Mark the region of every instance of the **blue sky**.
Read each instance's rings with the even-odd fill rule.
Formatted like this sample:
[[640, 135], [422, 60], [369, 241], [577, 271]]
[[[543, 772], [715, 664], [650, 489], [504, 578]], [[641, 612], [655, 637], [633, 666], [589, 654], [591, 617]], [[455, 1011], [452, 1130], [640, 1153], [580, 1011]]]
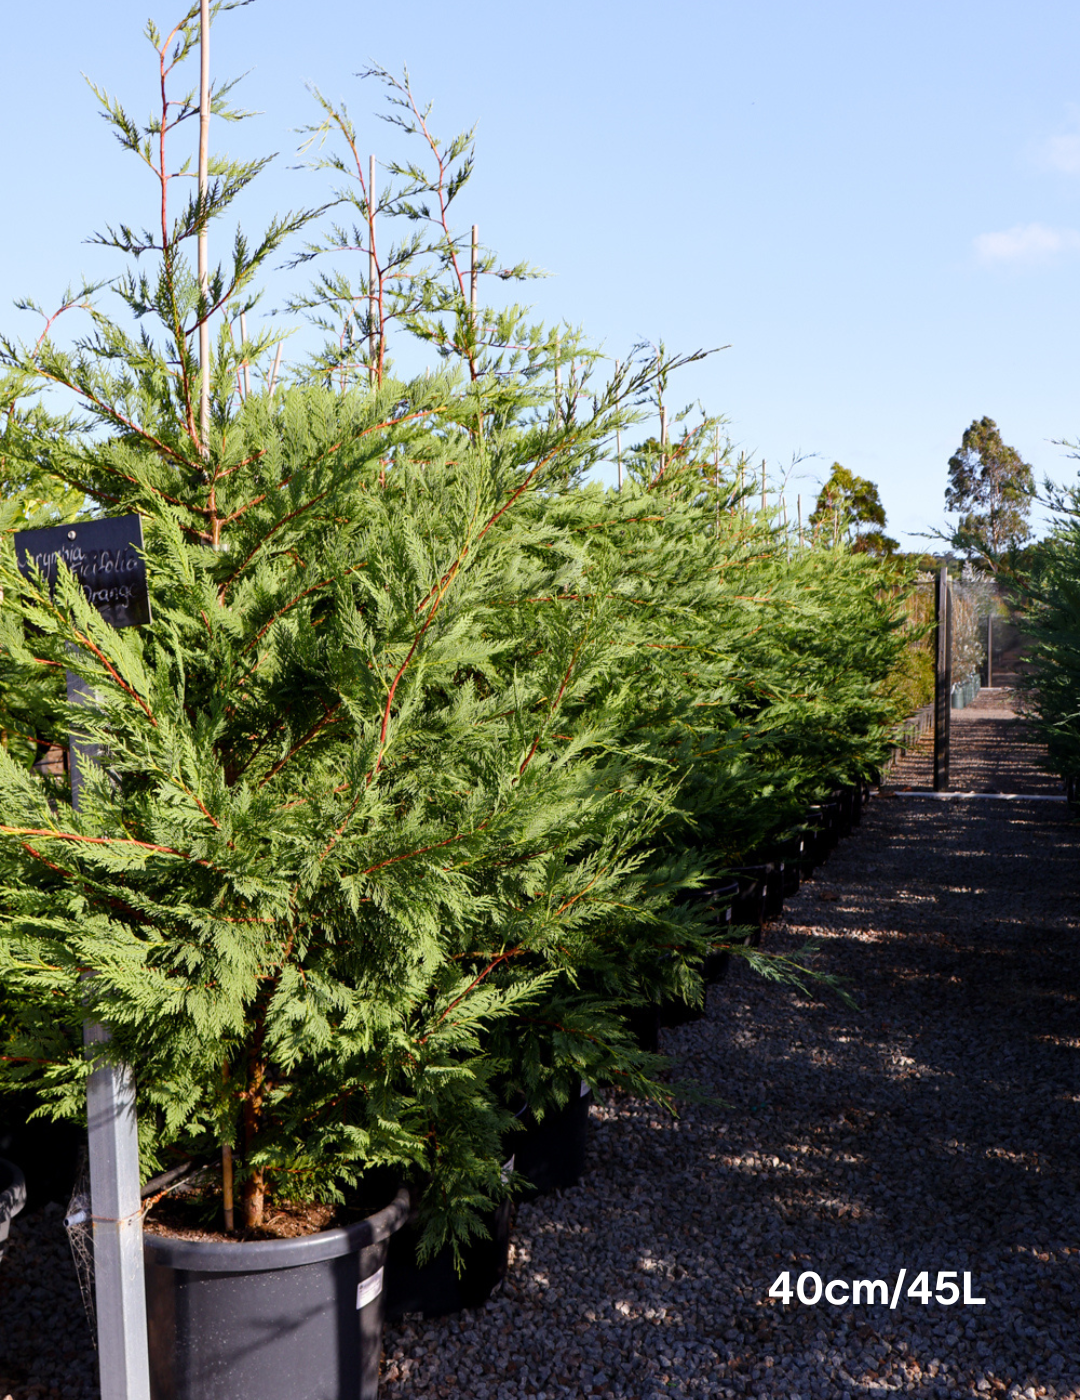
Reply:
[[[237, 97], [264, 114], [246, 126], [214, 132], [229, 153], [281, 152], [241, 215], [252, 230], [270, 210], [318, 202], [319, 178], [295, 169], [296, 128], [315, 117], [305, 81], [346, 102], [369, 148], [385, 158], [402, 151], [376, 116], [380, 95], [353, 75], [373, 61], [409, 72], [444, 136], [476, 123], [479, 167], [459, 213], [506, 262], [526, 259], [554, 274], [526, 290], [540, 317], [579, 324], [615, 358], [639, 341], [663, 339], [671, 350], [730, 347], [684, 372], [670, 398], [726, 414], [732, 439], [787, 482], [789, 509], [801, 492], [805, 509], [834, 459], [879, 483], [892, 533], [918, 548], [919, 533], [943, 525], [946, 463], [971, 419], [989, 414], [1038, 474], [1074, 482], [1077, 467], [1059, 441], [1080, 436], [1075, 317], [1080, 278], [1080, 6], [1059, 3], [946, 0], [720, 3], [549, 3], [542, 9], [481, 0], [460, 9], [418, 0], [406, 7], [263, 0], [219, 19], [212, 38], [215, 74], [250, 72]], [[98, 120], [83, 71], [143, 116], [154, 102], [153, 51], [140, 35], [148, 13], [164, 25], [177, 15], [118, 0], [103, 8], [54, 0], [5, 15], [5, 206], [0, 245], [0, 330], [33, 335], [32, 323], [8, 307], [17, 295], [54, 303], [68, 280], [117, 271], [111, 257], [80, 241], [109, 220], [151, 221], [155, 191]]]

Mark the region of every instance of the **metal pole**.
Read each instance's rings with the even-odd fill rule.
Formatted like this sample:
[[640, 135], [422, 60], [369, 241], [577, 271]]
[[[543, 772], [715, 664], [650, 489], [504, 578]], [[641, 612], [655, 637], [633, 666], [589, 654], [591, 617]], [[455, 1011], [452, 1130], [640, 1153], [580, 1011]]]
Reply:
[[[150, 1392], [139, 1163], [134, 1080], [128, 1066], [97, 1063], [87, 1082], [87, 1112], [95, 1293], [101, 1400], [150, 1400]], [[82, 784], [78, 759], [95, 760], [101, 756], [99, 746], [83, 744], [74, 733], [69, 746], [73, 809], [79, 810]], [[98, 1023], [87, 1021], [84, 1026], [84, 1047], [92, 1060], [94, 1047], [109, 1043], [108, 1031]], [[72, 704], [87, 704], [92, 694], [81, 678], [67, 672], [67, 697]]]
[[949, 777], [951, 706], [951, 590], [948, 579], [948, 567], [942, 564], [935, 593], [937, 638], [935, 654], [935, 712], [933, 786], [935, 791], [949, 791]]
[[987, 689], [993, 688], [993, 615], [991, 612], [987, 619]]

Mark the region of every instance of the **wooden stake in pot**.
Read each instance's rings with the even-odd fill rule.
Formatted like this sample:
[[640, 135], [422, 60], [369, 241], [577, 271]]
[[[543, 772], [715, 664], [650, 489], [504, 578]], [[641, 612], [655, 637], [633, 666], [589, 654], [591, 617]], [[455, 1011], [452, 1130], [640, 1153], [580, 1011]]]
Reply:
[[378, 302], [376, 286], [378, 273], [375, 244], [375, 181], [376, 163], [374, 155], [370, 155], [369, 161], [368, 198], [369, 226], [369, 343], [370, 381], [373, 387], [378, 380], [378, 343], [377, 320]]
[[198, 194], [203, 216], [197, 239], [197, 259], [202, 317], [199, 328], [200, 394], [200, 434], [202, 455], [208, 458], [210, 422], [210, 361], [208, 239], [205, 220], [208, 183], [209, 122], [211, 114], [209, 52], [210, 23], [209, 0], [201, 0], [200, 15], [200, 129], [198, 163]]
[[[621, 437], [621, 427], [617, 420], [616, 430], [617, 472], [617, 479], [618, 489], [621, 493], [622, 485]], [[615, 360], [615, 367], [616, 383], [618, 382], [621, 366], [621, 361]], [[616, 397], [616, 410], [618, 413], [618, 394]]]

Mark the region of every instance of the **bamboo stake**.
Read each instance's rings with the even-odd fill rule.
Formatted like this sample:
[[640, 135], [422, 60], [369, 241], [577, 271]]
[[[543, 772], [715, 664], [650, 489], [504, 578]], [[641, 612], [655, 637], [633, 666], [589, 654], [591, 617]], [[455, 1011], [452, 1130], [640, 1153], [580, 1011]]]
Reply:
[[[245, 400], [250, 394], [250, 372], [246, 354], [243, 361], [244, 393]], [[241, 337], [243, 342], [247, 342], [246, 313], [241, 312], [240, 319]]]
[[801, 550], [803, 541], [801, 503], [801, 493], [797, 498], [798, 520], [798, 535], [799, 549]]
[[378, 342], [376, 329], [377, 317], [377, 296], [376, 292], [377, 268], [375, 245], [375, 185], [376, 163], [375, 155], [370, 155], [369, 161], [368, 196], [369, 224], [369, 345], [370, 379], [373, 387], [377, 379], [377, 354]]
[[763, 515], [767, 510], [766, 498], [766, 461], [762, 458], [762, 481], [761, 508]]
[[282, 342], [279, 341], [276, 348], [275, 356], [272, 367], [268, 390], [269, 397], [273, 396], [275, 389], [277, 377], [281, 360], [282, 348]]
[[[618, 489], [621, 493], [622, 485], [621, 437], [621, 427], [617, 420], [616, 431], [617, 467], [617, 475]], [[621, 370], [621, 362], [616, 359], [615, 364], [616, 381], [617, 381]], [[617, 392], [616, 397], [616, 410], [618, 413], [618, 407], [619, 401]]]
[[210, 30], [210, 0], [200, 0], [200, 127], [198, 169], [198, 188], [203, 217], [197, 241], [198, 276], [203, 313], [199, 331], [200, 397], [200, 451], [205, 458], [209, 455], [210, 405], [210, 344], [208, 315], [209, 293], [208, 254], [208, 239], [205, 221], [205, 203], [208, 196], [208, 162], [210, 110], [210, 69], [209, 52]]
[[226, 1144], [222, 1148], [223, 1192], [223, 1206], [224, 1226], [226, 1233], [232, 1233], [235, 1227], [234, 1218], [233, 1173], [232, 1148]]
[[555, 339], [555, 355], [554, 370], [555, 392], [555, 424], [557, 429], [561, 424], [561, 378], [560, 355], [560, 335], [556, 332]]
[[474, 224], [471, 230], [470, 300], [474, 336], [477, 326], [478, 284], [478, 225]]
[[667, 411], [665, 406], [661, 405], [660, 412], [660, 432], [661, 454], [661, 473], [666, 472], [667, 458], [668, 425], [667, 422]]
[[719, 424], [714, 429], [714, 489], [716, 518], [715, 525], [716, 536], [719, 537], [720, 513], [719, 490]]

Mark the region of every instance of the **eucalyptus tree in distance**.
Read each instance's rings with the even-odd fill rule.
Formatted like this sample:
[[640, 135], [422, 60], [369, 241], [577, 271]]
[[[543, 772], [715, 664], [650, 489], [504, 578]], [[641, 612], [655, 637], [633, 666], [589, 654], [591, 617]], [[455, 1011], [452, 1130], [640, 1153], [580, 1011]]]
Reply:
[[948, 461], [949, 475], [945, 493], [946, 509], [960, 513], [960, 519], [953, 536], [953, 544], [971, 555], [981, 555], [992, 563], [1005, 552], [1019, 548], [1032, 536], [1029, 521], [1030, 505], [1034, 492], [1034, 479], [1031, 467], [1025, 463], [1016, 449], [1004, 444], [995, 421], [986, 416], [972, 422], [964, 432], [960, 448]]

